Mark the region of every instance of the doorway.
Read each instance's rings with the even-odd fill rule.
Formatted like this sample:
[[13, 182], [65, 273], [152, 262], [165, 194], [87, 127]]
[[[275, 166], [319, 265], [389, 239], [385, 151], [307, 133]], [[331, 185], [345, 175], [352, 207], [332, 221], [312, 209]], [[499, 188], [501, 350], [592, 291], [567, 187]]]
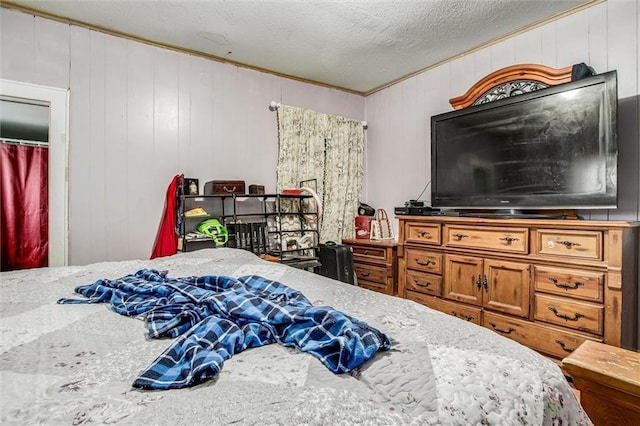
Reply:
[[[47, 266], [64, 266], [68, 264], [68, 191], [67, 172], [68, 168], [67, 157], [68, 147], [67, 138], [68, 90], [0, 79], [0, 99], [4, 101], [10, 101], [12, 106], [34, 105], [45, 109], [48, 114], [48, 126], [45, 126], [47, 135], [47, 148], [38, 147], [46, 150], [47, 163], [46, 180], [48, 184], [46, 190], [46, 197], [48, 201], [48, 211], [46, 221], [48, 239]], [[1, 108], [0, 115], [7, 115], [5, 108]], [[37, 146], [39, 141], [30, 145]], [[34, 124], [39, 119], [33, 118]]]
[[35, 268], [48, 266], [48, 147], [49, 109], [48, 104], [34, 103], [19, 99], [0, 97], [0, 200], [0, 238], [2, 250], [0, 250], [0, 271]]

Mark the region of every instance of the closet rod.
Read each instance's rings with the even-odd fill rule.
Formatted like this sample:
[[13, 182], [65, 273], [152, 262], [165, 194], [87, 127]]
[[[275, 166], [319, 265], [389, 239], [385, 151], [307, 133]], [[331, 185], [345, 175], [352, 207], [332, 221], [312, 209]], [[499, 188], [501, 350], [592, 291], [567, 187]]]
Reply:
[[[280, 103], [276, 101], [271, 101], [270, 103], [270, 107], [275, 110], [281, 107], [282, 106], [281, 103]], [[365, 121], [360, 122], [362, 123], [363, 127], [367, 128], [367, 122]]]
[[47, 142], [18, 139], [6, 138], [0, 138], [0, 142], [3, 143], [19, 145], [30, 146], [38, 146], [47, 148], [49, 147], [49, 143]]

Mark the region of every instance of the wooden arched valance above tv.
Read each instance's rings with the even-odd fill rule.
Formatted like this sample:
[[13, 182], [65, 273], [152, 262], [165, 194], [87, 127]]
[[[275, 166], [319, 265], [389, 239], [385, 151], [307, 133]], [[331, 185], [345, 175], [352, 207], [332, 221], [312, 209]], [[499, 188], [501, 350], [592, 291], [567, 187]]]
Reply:
[[521, 64], [503, 68], [484, 77], [475, 84], [463, 95], [451, 98], [449, 102], [456, 110], [505, 98], [518, 94], [525, 93], [555, 85], [570, 82], [572, 75], [572, 66], [558, 69], [536, 64]]

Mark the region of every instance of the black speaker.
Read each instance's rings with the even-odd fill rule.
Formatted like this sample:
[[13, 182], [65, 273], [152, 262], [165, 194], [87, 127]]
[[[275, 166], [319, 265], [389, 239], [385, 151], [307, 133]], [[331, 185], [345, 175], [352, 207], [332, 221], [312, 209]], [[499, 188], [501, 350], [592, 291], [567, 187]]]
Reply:
[[353, 254], [352, 248], [346, 245], [338, 244], [334, 242], [328, 242], [319, 245], [319, 260], [321, 264], [318, 274], [350, 284], [355, 284]]

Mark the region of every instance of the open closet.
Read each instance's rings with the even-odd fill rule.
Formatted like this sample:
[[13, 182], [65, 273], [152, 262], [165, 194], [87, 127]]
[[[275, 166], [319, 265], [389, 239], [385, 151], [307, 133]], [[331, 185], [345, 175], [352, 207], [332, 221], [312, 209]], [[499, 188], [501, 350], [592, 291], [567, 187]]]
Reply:
[[0, 99], [0, 165], [0, 197], [2, 201], [0, 210], [1, 266], [2, 271], [48, 266], [49, 249], [48, 226], [49, 205], [48, 194], [48, 185], [49, 105], [5, 97]]
[[0, 253], [1, 271], [49, 266], [63, 266], [67, 264], [68, 254], [67, 244], [68, 240], [67, 125], [68, 90], [4, 80], [0, 80]]

